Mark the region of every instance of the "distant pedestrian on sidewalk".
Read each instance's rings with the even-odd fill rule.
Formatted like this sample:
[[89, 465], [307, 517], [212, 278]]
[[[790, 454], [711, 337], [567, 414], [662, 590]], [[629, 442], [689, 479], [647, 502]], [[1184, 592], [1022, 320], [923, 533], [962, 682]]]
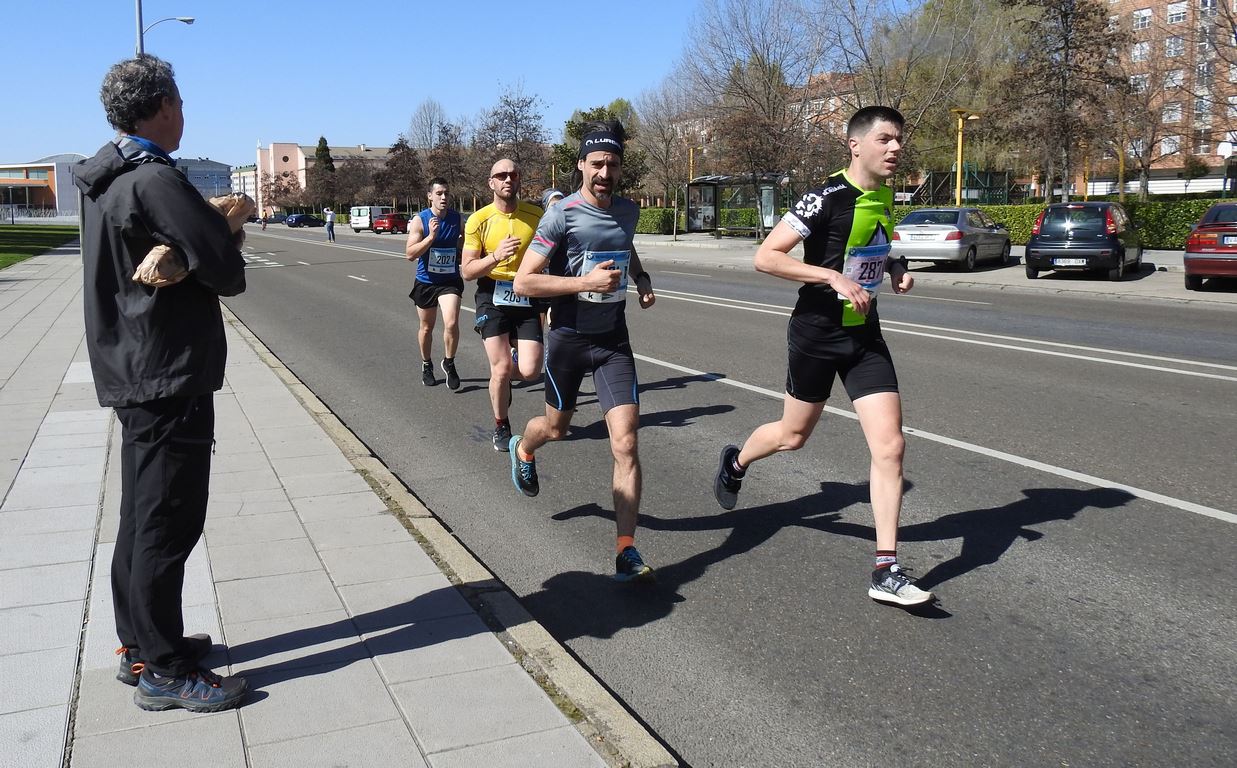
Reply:
[[335, 242], [335, 234], [334, 229], [335, 217], [335, 213], [331, 207], [324, 208], [325, 230], [327, 236], [328, 242]]
[[[169, 153], [178, 150], [184, 127], [183, 103], [170, 65], [154, 56], [145, 55], [113, 65], [104, 79], [100, 96], [109, 121], [120, 134], [75, 168], [75, 182], [84, 195], [81, 217], [86, 339], [99, 403], [114, 408], [122, 428], [120, 522], [110, 574], [121, 658], [118, 679], [136, 687], [134, 703], [147, 710], [182, 709], [211, 712], [238, 706], [248, 687], [243, 677], [220, 677], [198, 665], [211, 649], [210, 636], [185, 637], [181, 602], [185, 563], [204, 529], [214, 428], [213, 392], [222, 387], [227, 349], [218, 296], [233, 296], [245, 290], [244, 263], [239, 249], [244, 232], [233, 235], [226, 220], [175, 168]], [[156, 289], [130, 280], [136, 264], [158, 244], [174, 247], [184, 258], [189, 276], [174, 284]]]

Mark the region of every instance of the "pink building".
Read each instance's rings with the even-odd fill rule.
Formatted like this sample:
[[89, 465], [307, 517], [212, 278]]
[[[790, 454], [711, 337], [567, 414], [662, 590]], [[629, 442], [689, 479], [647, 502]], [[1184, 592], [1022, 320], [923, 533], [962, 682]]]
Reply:
[[[263, 179], [286, 172], [295, 173], [302, 190], [306, 187], [306, 171], [313, 166], [317, 145], [300, 145], [295, 143], [273, 142], [265, 148], [259, 143], [256, 152], [256, 165], [255, 182], [259, 212], [266, 210], [261, 191]], [[389, 153], [389, 148], [361, 144], [356, 146], [329, 147], [331, 157], [337, 168], [343, 161], [361, 160], [378, 168], [384, 164]]]

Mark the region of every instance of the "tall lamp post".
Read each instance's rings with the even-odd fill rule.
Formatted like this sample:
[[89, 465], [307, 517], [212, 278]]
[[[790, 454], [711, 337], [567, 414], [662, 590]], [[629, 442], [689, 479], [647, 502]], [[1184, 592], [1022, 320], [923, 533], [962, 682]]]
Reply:
[[183, 16], [167, 17], [158, 20], [144, 27], [143, 22], [142, 0], [135, 0], [136, 10], [136, 54], [140, 56], [144, 53], [144, 37], [145, 33], [155, 26], [166, 21], [178, 21], [187, 25], [192, 25], [195, 21], [194, 17]]
[[963, 168], [963, 138], [965, 121], [979, 119], [980, 114], [963, 108], [951, 108], [950, 112], [956, 116], [957, 122], [956, 180], [955, 185], [955, 205], [961, 208], [962, 202]]

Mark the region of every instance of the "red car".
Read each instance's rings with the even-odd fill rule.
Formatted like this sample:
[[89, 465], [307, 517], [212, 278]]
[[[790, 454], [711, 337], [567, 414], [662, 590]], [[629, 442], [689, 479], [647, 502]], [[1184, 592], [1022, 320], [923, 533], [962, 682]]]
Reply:
[[1184, 256], [1185, 286], [1187, 290], [1200, 290], [1204, 278], [1221, 277], [1237, 277], [1237, 203], [1218, 203], [1209, 208], [1193, 229], [1187, 240]]
[[373, 221], [372, 229], [375, 233], [380, 234], [384, 232], [407, 234], [409, 230], [409, 220], [407, 216], [401, 213], [388, 213], [377, 216]]

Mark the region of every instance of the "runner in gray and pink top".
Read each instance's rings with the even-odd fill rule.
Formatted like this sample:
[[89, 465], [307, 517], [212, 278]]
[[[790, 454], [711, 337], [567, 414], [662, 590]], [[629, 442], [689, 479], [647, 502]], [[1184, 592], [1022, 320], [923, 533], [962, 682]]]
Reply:
[[628, 282], [635, 285], [641, 308], [651, 307], [655, 300], [649, 275], [643, 270], [632, 242], [640, 210], [636, 203], [613, 194], [621, 179], [624, 132], [617, 120], [588, 125], [579, 152], [578, 167], [582, 174], [582, 188], [545, 213], [515, 277], [515, 291], [524, 296], [551, 299], [550, 327], [545, 339], [546, 413], [529, 421], [522, 435], [512, 436], [510, 446], [513, 485], [528, 497], [540, 492], [533, 451], [566, 435], [584, 376], [591, 373], [609, 433], [614, 460], [613, 495], [617, 527], [616, 580], [652, 581], [653, 573], [634, 546], [641, 490], [641, 471], [637, 447], [639, 412], [637, 377], [625, 317]]

